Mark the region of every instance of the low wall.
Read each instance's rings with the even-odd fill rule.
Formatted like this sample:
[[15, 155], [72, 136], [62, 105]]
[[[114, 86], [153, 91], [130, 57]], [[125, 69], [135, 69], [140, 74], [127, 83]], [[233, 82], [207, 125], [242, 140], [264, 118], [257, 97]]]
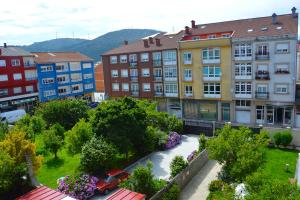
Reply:
[[206, 150], [203, 150], [195, 159], [188, 164], [188, 165], [182, 172], [177, 175], [171, 180], [170, 181], [165, 188], [162, 189], [149, 199], [152, 200], [157, 200], [161, 199], [162, 195], [167, 192], [170, 187], [171, 187], [173, 183], [177, 183], [180, 189], [182, 190], [189, 182], [202, 168], [207, 162], [209, 160], [208, 158], [208, 154]]

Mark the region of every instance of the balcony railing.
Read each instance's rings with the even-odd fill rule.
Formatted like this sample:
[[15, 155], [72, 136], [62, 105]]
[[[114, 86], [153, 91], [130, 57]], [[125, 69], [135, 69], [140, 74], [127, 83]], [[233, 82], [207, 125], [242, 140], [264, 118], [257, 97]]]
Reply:
[[268, 99], [269, 97], [269, 92], [260, 92], [256, 91], [255, 94], [255, 98], [258, 99]]
[[161, 91], [155, 91], [154, 94], [156, 97], [162, 97], [163, 96], [163, 92]]
[[275, 72], [275, 74], [289, 74], [290, 73], [288, 69], [277, 69]]
[[266, 52], [262, 53], [256, 53], [255, 57], [257, 61], [258, 60], [269, 60], [270, 59], [269, 52]]
[[138, 81], [138, 76], [130, 76], [130, 80], [133, 81]]
[[160, 60], [153, 60], [152, 62], [154, 67], [158, 67], [162, 66], [162, 61]]
[[137, 91], [131, 91], [131, 95], [134, 96], [139, 96], [139, 92]]
[[154, 76], [154, 81], [162, 81], [162, 76]]
[[135, 61], [136, 62], [130, 61], [132, 62], [129, 62], [130, 67], [134, 68], [137, 67], [137, 62]]
[[268, 71], [257, 71], [256, 74], [255, 79], [258, 80], [270, 80], [270, 76]]

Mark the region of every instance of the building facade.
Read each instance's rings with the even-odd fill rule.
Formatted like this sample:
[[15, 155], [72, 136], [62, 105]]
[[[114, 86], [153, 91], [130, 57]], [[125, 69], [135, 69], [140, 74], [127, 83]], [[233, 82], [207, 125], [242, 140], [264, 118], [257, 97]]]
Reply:
[[45, 102], [50, 100], [66, 98], [71, 98], [78, 97], [83, 98], [90, 99], [92, 94], [95, 90], [94, 65], [92, 59], [88, 57], [77, 52], [36, 52], [32, 54], [36, 57], [34, 59], [36, 64], [38, 76], [38, 82], [39, 98], [41, 102]]
[[19, 109], [24, 109], [28, 111], [35, 105], [38, 99], [37, 84], [37, 78], [36, 67], [34, 63], [34, 55], [20, 48], [7, 46], [5, 43], [4, 46], [0, 48], [0, 109], [2, 112], [5, 111]]

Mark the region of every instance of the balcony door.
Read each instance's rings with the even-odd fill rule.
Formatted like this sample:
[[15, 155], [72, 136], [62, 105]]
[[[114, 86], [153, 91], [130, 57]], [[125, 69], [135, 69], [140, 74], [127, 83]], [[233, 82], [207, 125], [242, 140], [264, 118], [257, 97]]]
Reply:
[[264, 106], [256, 106], [256, 123], [259, 124], [264, 124]]
[[258, 48], [258, 52], [257, 50], [258, 55], [268, 55], [268, 46], [266, 45], [259, 45]]

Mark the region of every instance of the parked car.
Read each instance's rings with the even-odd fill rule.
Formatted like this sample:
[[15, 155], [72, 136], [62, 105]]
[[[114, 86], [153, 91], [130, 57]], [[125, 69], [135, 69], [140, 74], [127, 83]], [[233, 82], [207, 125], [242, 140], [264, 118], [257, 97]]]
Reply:
[[96, 185], [99, 192], [103, 194], [108, 194], [110, 190], [117, 188], [118, 184], [123, 181], [127, 179], [129, 177], [129, 173], [123, 170], [117, 169], [113, 170], [112, 170], [107, 173], [106, 172], [106, 176], [104, 179], [100, 179]]
[[26, 114], [25, 110], [21, 109], [17, 109], [19, 110], [10, 111], [1, 113], [0, 115], [0, 119], [2, 123], [6, 122], [10, 124], [13, 124], [19, 120], [26, 115]]

